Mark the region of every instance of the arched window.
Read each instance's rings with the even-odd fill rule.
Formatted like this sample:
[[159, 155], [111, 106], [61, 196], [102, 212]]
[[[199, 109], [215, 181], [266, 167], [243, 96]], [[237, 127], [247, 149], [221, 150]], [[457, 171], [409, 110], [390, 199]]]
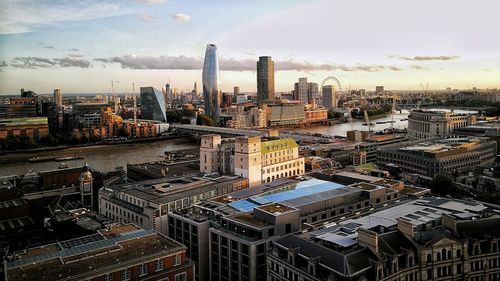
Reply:
[[437, 254], [437, 261], [441, 261], [441, 254], [439, 251]]
[[459, 249], [457, 249], [457, 258], [460, 258], [461, 256], [461, 250]]
[[427, 256], [427, 263], [431, 263], [432, 261], [432, 255], [430, 252]]
[[446, 260], [446, 249], [442, 249], [442, 259], [445, 260]]
[[447, 257], [448, 259], [452, 259], [452, 254], [451, 250], [448, 250], [448, 254]]
[[270, 177], [267, 177], [267, 182], [270, 182]]

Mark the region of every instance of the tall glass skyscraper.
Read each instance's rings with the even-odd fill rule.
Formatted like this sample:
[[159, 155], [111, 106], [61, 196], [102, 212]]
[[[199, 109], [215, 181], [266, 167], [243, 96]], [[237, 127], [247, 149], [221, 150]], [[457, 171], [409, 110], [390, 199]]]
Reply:
[[220, 109], [221, 101], [220, 82], [219, 77], [219, 68], [217, 54], [217, 48], [215, 44], [207, 44], [206, 50], [203, 69], [202, 73], [203, 93], [204, 102], [205, 114], [213, 118], [216, 124], [219, 122]]
[[141, 109], [141, 118], [149, 120], [155, 120], [163, 122], [167, 122], [166, 115], [166, 103], [164, 94], [159, 90], [155, 88], [151, 87], [140, 87]]
[[274, 63], [270, 56], [260, 56], [257, 65], [257, 102], [259, 107], [262, 107], [262, 104], [266, 101], [274, 101], [275, 90], [274, 69]]

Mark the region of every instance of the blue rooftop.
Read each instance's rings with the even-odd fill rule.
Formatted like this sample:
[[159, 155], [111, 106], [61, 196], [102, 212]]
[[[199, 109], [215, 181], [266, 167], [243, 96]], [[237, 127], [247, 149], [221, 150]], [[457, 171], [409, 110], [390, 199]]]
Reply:
[[344, 185], [332, 182], [317, 179], [312, 179], [302, 181], [297, 184], [294, 189], [272, 194], [261, 196], [255, 196], [245, 199], [233, 202], [228, 204], [230, 206], [240, 211], [251, 211], [257, 206], [266, 204], [271, 203], [279, 203], [288, 200], [306, 196], [323, 192], [344, 187]]

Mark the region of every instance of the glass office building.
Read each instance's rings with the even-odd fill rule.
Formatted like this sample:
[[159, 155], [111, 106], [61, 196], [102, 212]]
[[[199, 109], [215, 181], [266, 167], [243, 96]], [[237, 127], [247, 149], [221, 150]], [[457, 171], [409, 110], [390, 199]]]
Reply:
[[166, 115], [166, 104], [164, 94], [159, 90], [152, 87], [140, 87], [141, 109], [141, 119], [154, 120], [163, 122], [167, 122]]
[[206, 50], [203, 69], [202, 73], [203, 91], [204, 104], [205, 114], [213, 118], [213, 119], [217, 124], [219, 121], [221, 98], [220, 86], [219, 73], [219, 68], [217, 56], [217, 49], [216, 45], [212, 44], [207, 44]]

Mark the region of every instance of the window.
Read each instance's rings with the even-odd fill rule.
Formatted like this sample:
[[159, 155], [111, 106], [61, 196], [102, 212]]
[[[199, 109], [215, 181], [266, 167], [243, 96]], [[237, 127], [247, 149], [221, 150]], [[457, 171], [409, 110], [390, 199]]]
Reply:
[[[181, 254], [177, 254], [175, 257], [174, 264], [174, 266], [177, 266], [181, 264]], [[176, 279], [177, 281], [177, 276]]]
[[182, 272], [184, 273], [180, 273], [175, 275], [175, 279], [173, 280], [178, 281], [186, 281], [187, 279], [186, 272]]
[[139, 268], [139, 276], [143, 276], [148, 274], [148, 268], [146, 263], [142, 264], [141, 264]]
[[104, 276], [104, 281], [113, 281], [113, 274], [111, 273]]
[[158, 259], [160, 260], [156, 260], [155, 265], [155, 271], [158, 271], [163, 270], [164, 266], [163, 261], [162, 259]]
[[122, 273], [122, 281], [126, 281], [131, 280], [131, 272], [130, 268], [123, 270]]

